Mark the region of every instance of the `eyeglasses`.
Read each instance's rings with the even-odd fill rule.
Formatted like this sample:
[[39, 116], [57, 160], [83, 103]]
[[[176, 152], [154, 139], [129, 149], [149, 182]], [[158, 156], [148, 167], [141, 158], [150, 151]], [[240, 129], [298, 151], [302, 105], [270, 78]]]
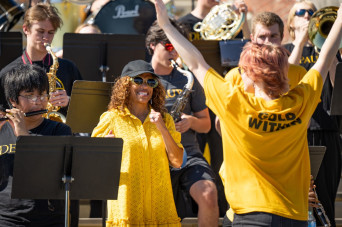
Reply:
[[152, 78], [145, 80], [142, 78], [138, 76], [137, 76], [135, 77], [134, 77], [130, 79], [134, 84], [139, 85], [143, 85], [141, 84], [145, 83], [152, 88], [156, 88], [158, 85], [158, 81], [155, 79], [150, 79]]
[[163, 44], [165, 48], [166, 51], [171, 52], [174, 50], [174, 46], [170, 43], [167, 43]]
[[31, 102], [34, 103], [38, 101], [38, 99], [41, 101], [45, 101], [49, 98], [49, 94], [46, 94], [38, 96], [32, 95], [18, 95], [25, 98]]
[[310, 9], [298, 9], [297, 11], [296, 9], [295, 15], [298, 16], [304, 16], [307, 11], [308, 13], [311, 17], [314, 13], [314, 10]]

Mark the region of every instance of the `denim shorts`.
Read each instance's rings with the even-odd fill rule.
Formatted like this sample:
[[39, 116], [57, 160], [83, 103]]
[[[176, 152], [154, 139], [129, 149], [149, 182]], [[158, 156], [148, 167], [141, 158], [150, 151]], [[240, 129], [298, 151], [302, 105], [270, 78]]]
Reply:
[[234, 214], [233, 227], [307, 227], [308, 224], [307, 221], [294, 220], [294, 219], [287, 218], [273, 214], [261, 212], [250, 212], [252, 213], [240, 214]]

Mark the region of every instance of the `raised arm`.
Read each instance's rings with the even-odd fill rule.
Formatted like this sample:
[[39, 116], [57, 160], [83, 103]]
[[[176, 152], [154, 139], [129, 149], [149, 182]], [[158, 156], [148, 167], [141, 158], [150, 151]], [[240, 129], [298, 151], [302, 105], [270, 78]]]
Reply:
[[308, 35], [308, 21], [303, 21], [301, 24], [294, 28], [295, 30], [296, 37], [294, 41], [292, 42], [294, 46], [294, 48], [291, 53], [291, 54], [288, 59], [288, 61], [290, 64], [294, 64], [299, 65], [302, 55], [303, 49], [309, 38]]
[[207, 71], [210, 67], [206, 62], [203, 57], [201, 53], [197, 50], [195, 46], [182, 35], [172, 26], [169, 20], [165, 5], [162, 0], [155, 0], [155, 4], [157, 13], [157, 18], [159, 26], [163, 29], [168, 38], [175, 48], [183, 60], [189, 68], [194, 74], [203, 87], [204, 78]]
[[324, 43], [317, 61], [312, 68], [318, 71], [319, 71], [323, 78], [324, 81], [326, 77], [329, 69], [333, 60], [336, 56], [336, 52], [338, 51], [342, 38], [342, 4], [341, 2], [337, 15], [337, 17], [327, 38]]

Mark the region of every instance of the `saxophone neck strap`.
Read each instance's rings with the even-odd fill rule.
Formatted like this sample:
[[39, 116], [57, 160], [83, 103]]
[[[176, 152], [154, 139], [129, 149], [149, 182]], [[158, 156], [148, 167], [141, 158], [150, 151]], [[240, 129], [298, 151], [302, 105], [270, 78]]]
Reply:
[[[48, 55], [45, 55], [41, 62], [44, 69], [45, 68], [49, 68], [52, 63], [50, 54], [46, 54]], [[31, 59], [26, 50], [25, 50], [23, 54], [22, 55], [22, 60], [24, 64], [33, 64], [32, 60]]]

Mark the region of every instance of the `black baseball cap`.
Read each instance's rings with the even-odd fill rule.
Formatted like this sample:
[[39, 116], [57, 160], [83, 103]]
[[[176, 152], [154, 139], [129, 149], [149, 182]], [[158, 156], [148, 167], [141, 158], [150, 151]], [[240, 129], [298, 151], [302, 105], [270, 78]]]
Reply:
[[143, 60], [135, 60], [130, 62], [126, 65], [125, 65], [122, 71], [121, 76], [122, 77], [126, 76], [133, 77], [140, 75], [144, 73], [149, 73], [158, 78], [159, 78], [154, 72], [153, 68], [152, 68], [151, 64]]

